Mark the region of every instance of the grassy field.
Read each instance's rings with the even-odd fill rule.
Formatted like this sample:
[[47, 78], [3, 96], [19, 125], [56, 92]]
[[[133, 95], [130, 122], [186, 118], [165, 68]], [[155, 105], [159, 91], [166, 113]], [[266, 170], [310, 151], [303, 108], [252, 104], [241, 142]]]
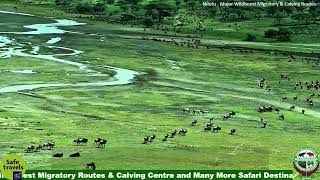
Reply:
[[[86, 163], [94, 161], [99, 169], [292, 169], [292, 161], [295, 153], [302, 148], [309, 147], [319, 151], [320, 107], [320, 99], [317, 95], [313, 98], [314, 106], [309, 106], [305, 99], [311, 94], [320, 92], [313, 90], [294, 90], [293, 86], [297, 81], [319, 81], [319, 68], [301, 61], [305, 57], [298, 57], [290, 63], [288, 55], [273, 55], [263, 47], [245, 44], [245, 47], [265, 50], [246, 53], [229, 49], [209, 48], [192, 49], [185, 47], [177, 47], [169, 43], [140, 40], [143, 31], [126, 27], [90, 22], [80, 28], [74, 27], [65, 29], [86, 33], [98, 33], [107, 38], [101, 42], [101, 36], [91, 36], [87, 34], [65, 34], [57, 45], [84, 51], [80, 55], [63, 57], [72, 61], [85, 63], [89, 61], [93, 69], [105, 66], [113, 66], [143, 72], [147, 69], [154, 69], [157, 73], [156, 79], [141, 86], [136, 83], [120, 86], [39, 89], [27, 92], [37, 95], [32, 97], [17, 93], [8, 93], [0, 94], [0, 137], [0, 156], [12, 151], [21, 154], [27, 160], [29, 169], [83, 169]], [[87, 77], [75, 67], [34, 58], [18, 57], [6, 59], [0, 59], [0, 87], [19, 84], [92, 82], [110, 79], [111, 74], [107, 77]], [[1, 14], [0, 23], [13, 22], [5, 24], [10, 31], [23, 31], [22, 25], [49, 22], [53, 20], [36, 17], [23, 17], [15, 15]], [[40, 45], [56, 35], [44, 35], [28, 37], [21, 35], [7, 35], [19, 42], [26, 41]], [[53, 151], [45, 150], [35, 153], [23, 153], [28, 145], [54, 141], [56, 145]], [[261, 114], [257, 112], [258, 106], [272, 105], [279, 108], [286, 119], [281, 121], [275, 112]], [[187, 136], [177, 136], [163, 143], [163, 136], [175, 129], [188, 128]], [[215, 125], [222, 126], [222, 131], [218, 133], [204, 133], [203, 129], [211, 116]], [[181, 112], [183, 108], [208, 110], [211, 114], [200, 116], [188, 115]], [[95, 147], [93, 140], [98, 137], [105, 138], [109, 141], [105, 149]], [[79, 137], [87, 137], [90, 142], [85, 146], [75, 146], [73, 140]], [[263, 77], [271, 86], [271, 92], [259, 88], [259, 82]], [[142, 144], [144, 136], [154, 134], [158, 137], [153, 143]], [[40, 73], [20, 75], [9, 71], [29, 69]], [[223, 115], [231, 111], [235, 111], [237, 116], [223, 121]], [[295, 52], [290, 43], [278, 44], [288, 51]], [[66, 156], [60, 159], [52, 158], [52, 153], [63, 152]], [[78, 158], [68, 158], [68, 154], [79, 151], [82, 155]], [[261, 128], [260, 120], [262, 116], [268, 123], [267, 128]], [[291, 81], [280, 79], [281, 72], [291, 77]], [[238, 129], [235, 135], [228, 134], [232, 128]], [[211, 35], [203, 41], [216, 41]], [[296, 105], [295, 111], [288, 111], [291, 105]], [[198, 120], [197, 126], [191, 126], [192, 120]], [[298, 96], [298, 101], [293, 101], [293, 96]], [[281, 100], [283, 96], [288, 96], [288, 100]], [[306, 113], [301, 115], [301, 109], [305, 109]], [[300, 44], [298, 50], [307, 44]], [[66, 72], [74, 75], [66, 77]], [[45, 53], [52, 53], [49, 48]], [[312, 47], [317, 50], [317, 46]]]

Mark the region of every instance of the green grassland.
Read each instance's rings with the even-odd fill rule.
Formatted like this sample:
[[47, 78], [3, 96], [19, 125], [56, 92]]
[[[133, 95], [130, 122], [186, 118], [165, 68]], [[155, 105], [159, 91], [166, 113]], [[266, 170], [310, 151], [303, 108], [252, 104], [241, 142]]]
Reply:
[[[319, 151], [320, 110], [320, 97], [313, 97], [314, 106], [310, 106], [304, 101], [310, 94], [320, 92], [309, 90], [292, 90], [296, 81], [319, 81], [319, 68], [301, 61], [302, 56], [289, 63], [289, 55], [272, 55], [269, 51], [279, 50], [268, 46], [251, 44], [235, 45], [235, 48], [243, 47], [256, 49], [255, 53], [243, 53], [229, 49], [209, 48], [192, 49], [185, 47], [177, 47], [169, 43], [140, 40], [145, 35], [143, 30], [117, 25], [112, 25], [96, 22], [89, 22], [80, 28], [70, 27], [64, 29], [87, 33], [98, 33], [106, 36], [105, 41], [100, 41], [100, 37], [77, 34], [66, 34], [57, 45], [84, 51], [81, 55], [63, 58], [82, 63], [89, 61], [93, 69], [104, 66], [114, 66], [143, 72], [147, 69], [155, 69], [158, 76], [153, 80], [140, 85], [136, 83], [120, 86], [39, 89], [27, 92], [37, 95], [37, 97], [16, 93], [8, 93], [0, 94], [0, 137], [0, 156], [12, 151], [21, 154], [27, 160], [29, 169], [84, 169], [86, 163], [94, 161], [99, 169], [291, 169], [294, 154], [301, 148], [310, 147]], [[33, 58], [14, 57], [7, 59], [0, 59], [0, 87], [16, 84], [78, 82], [95, 82], [99, 78], [79, 76], [84, 73], [73, 67], [54, 62]], [[51, 20], [35, 17], [22, 17], [14, 15], [0, 16], [1, 21], [16, 22], [8, 25], [10, 30], [22, 31], [21, 26], [34, 23], [51, 22]], [[24, 153], [25, 148], [32, 144], [40, 144], [54, 140], [56, 146], [53, 151], [45, 150], [35, 153]], [[281, 121], [275, 112], [259, 114], [257, 108], [264, 105], [272, 105], [280, 108], [286, 119]], [[290, 52], [311, 52], [302, 48], [308, 45], [297, 41], [297, 48], [292, 48], [291, 43], [279, 43], [280, 48]], [[220, 133], [207, 133], [202, 131], [210, 117], [214, 118], [213, 122], [223, 128]], [[178, 136], [163, 142], [162, 138], [173, 129], [188, 128], [187, 136]], [[201, 109], [208, 110], [210, 114], [202, 116], [182, 114], [182, 108]], [[98, 137], [106, 138], [108, 143], [105, 149], [95, 147], [93, 140]], [[41, 73], [20, 76], [7, 71], [30, 69]], [[90, 142], [85, 146], [75, 146], [72, 141], [79, 137], [87, 137]], [[271, 92], [258, 88], [259, 81], [264, 77], [272, 88]], [[28, 38], [32, 44], [43, 43], [49, 36], [40, 36]], [[155, 142], [142, 144], [144, 135], [157, 135]], [[237, 116], [223, 121], [223, 115], [231, 111], [235, 111]], [[63, 152], [65, 157], [58, 159], [51, 157], [55, 152]], [[82, 155], [78, 158], [70, 158], [66, 155], [79, 151]], [[261, 128], [260, 117], [264, 117], [268, 124], [267, 128]], [[290, 81], [280, 79], [281, 72], [287, 74], [291, 77]], [[209, 34], [202, 41], [216, 41], [215, 37]], [[171, 38], [169, 34], [164, 36], [154, 31], [150, 31], [154, 36]], [[243, 38], [228, 37], [219, 39], [239, 41]], [[238, 130], [235, 135], [230, 135], [229, 131], [234, 128]], [[20, 41], [26, 40], [24, 36], [13, 36]], [[291, 105], [296, 105], [295, 111], [288, 111]], [[197, 126], [191, 126], [192, 120], [198, 120]], [[282, 96], [288, 96], [289, 100], [281, 101]], [[45, 14], [45, 8], [40, 9], [39, 14]], [[10, 9], [13, 5], [6, 4], [4, 8]], [[65, 72], [71, 72], [74, 76], [66, 76]], [[32, 12], [29, 7], [25, 7], [25, 12]], [[294, 96], [300, 97], [297, 101], [293, 101]], [[305, 109], [306, 113], [301, 115], [301, 109]], [[315, 44], [314, 51], [320, 51]], [[102, 80], [111, 80], [111, 77], [106, 77]], [[252, 24], [246, 28], [251, 31]], [[167, 60], [174, 61], [174, 65]]]

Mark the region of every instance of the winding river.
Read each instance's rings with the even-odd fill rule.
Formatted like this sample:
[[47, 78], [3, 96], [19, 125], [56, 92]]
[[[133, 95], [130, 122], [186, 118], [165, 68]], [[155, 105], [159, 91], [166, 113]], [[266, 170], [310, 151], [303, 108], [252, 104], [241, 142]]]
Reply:
[[[61, 19], [63, 20], [55, 20], [55, 23], [42, 24], [26, 25], [24, 27], [31, 30], [24, 32], [0, 32], [0, 58], [9, 58], [13, 56], [30, 57], [36, 58], [44, 60], [53, 61], [77, 67], [81, 70], [86, 71], [89, 75], [93, 73], [99, 76], [107, 76], [107, 74], [104, 74], [95, 70], [90, 69], [89, 65], [61, 58], [61, 56], [75, 56], [85, 52], [78, 50], [65, 47], [55, 46], [54, 45], [63, 39], [58, 36], [54, 38], [49, 39], [46, 43], [45, 48], [56, 49], [61, 49], [66, 50], [71, 52], [69, 53], [49, 55], [43, 54], [39, 54], [41, 47], [37, 46], [33, 46], [31, 51], [27, 52], [26, 45], [25, 43], [19, 43], [14, 40], [16, 39], [11, 39], [4, 34], [36, 35], [49, 34], [55, 34], [59, 35], [67, 33], [73, 33], [62, 29], [59, 27], [72, 26], [77, 26], [84, 25], [84, 23], [80, 23], [72, 20]], [[17, 92], [27, 90], [32, 90], [41, 88], [58, 87], [81, 87], [100, 86], [104, 86], [123, 85], [131, 83], [134, 77], [140, 73], [131, 70], [125, 69], [109, 66], [102, 67], [116, 72], [115, 77], [114, 75], [115, 80], [111, 81], [107, 81], [84, 83], [67, 84], [63, 83], [59, 84], [50, 83], [40, 84], [16, 85], [9, 86], [5, 87], [0, 87], [0, 93], [4, 93]], [[24, 16], [32, 16], [34, 15], [27, 14], [4, 11], [0, 11], [0, 13], [12, 14]], [[32, 43], [26, 43], [29, 45]]]

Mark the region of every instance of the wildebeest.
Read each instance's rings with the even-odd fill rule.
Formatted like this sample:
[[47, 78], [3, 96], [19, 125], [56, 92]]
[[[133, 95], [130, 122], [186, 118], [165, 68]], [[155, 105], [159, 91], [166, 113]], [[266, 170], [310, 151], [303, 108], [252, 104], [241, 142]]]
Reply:
[[212, 122], [208, 122], [206, 125], [206, 127], [212, 127], [213, 125], [213, 123]]
[[301, 113], [304, 114], [305, 114], [305, 110], [303, 108]]
[[263, 106], [258, 108], [258, 112], [262, 113], [263, 112], [272, 112], [273, 110], [273, 106]]
[[95, 170], [96, 168], [96, 166], [94, 162], [91, 162], [86, 164], [86, 169], [90, 169]]
[[97, 147], [101, 147], [104, 148], [107, 143], [107, 140], [103, 139], [99, 139], [101, 140], [97, 143]]
[[291, 111], [293, 111], [295, 108], [295, 106], [293, 105], [288, 109]]
[[188, 131], [186, 130], [188, 129], [182, 129], [179, 131], [179, 135], [184, 136], [186, 135]]
[[77, 138], [79, 139], [75, 139], [73, 142], [77, 145], [86, 145], [88, 141], [88, 139], [86, 138]]
[[263, 124], [264, 125], [260, 128], [266, 128], [267, 124], [267, 121], [264, 121]]
[[73, 153], [68, 156], [70, 157], [80, 157], [80, 153], [78, 152], [74, 153]]
[[63, 153], [55, 153], [57, 154], [53, 154], [53, 157], [63, 157]]
[[197, 124], [197, 120], [193, 120], [191, 124], [193, 126], [195, 126]]
[[177, 130], [173, 130], [175, 131], [171, 132], [171, 134], [170, 138], [172, 138], [177, 134]]
[[230, 134], [230, 135], [234, 135], [236, 131], [236, 129], [231, 129]]
[[35, 150], [35, 146], [34, 145], [30, 145], [32, 146], [28, 146], [26, 149], [26, 152], [29, 153], [34, 151]]
[[55, 147], [55, 142], [48, 142], [50, 143], [45, 143], [42, 145], [42, 149], [46, 149], [50, 150], [53, 149], [54, 145]]
[[153, 142], [155, 139], [156, 137], [153, 133], [149, 138], [149, 142]]
[[220, 126], [217, 126], [212, 128], [212, 132], [218, 132], [222, 129], [221, 128]]
[[280, 121], [281, 120], [284, 120], [285, 118], [283, 114], [279, 116]]
[[188, 108], [184, 108], [182, 111], [184, 112], [182, 113], [190, 113], [191, 111], [192, 110]]
[[143, 144], [147, 144], [149, 141], [149, 136], [145, 136], [144, 139]]
[[169, 136], [169, 134], [166, 134], [163, 140], [163, 141], [167, 141], [167, 140]]
[[213, 130], [212, 129], [211, 125], [210, 127], [205, 127], [204, 130], [206, 132]]

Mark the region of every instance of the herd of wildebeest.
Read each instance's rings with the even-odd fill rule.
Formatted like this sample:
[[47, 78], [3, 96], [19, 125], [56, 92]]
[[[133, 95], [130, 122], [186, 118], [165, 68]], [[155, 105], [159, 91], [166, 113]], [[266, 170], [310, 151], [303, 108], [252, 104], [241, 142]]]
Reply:
[[[308, 106], [312, 107], [314, 104], [313, 98], [320, 97], [320, 93], [315, 93], [320, 87], [320, 83], [318, 79], [314, 81], [300, 81], [292, 83], [292, 89], [297, 91], [302, 90], [310, 92], [309, 96], [305, 98], [296, 96], [290, 97], [287, 96], [279, 97], [279, 101], [286, 102], [290, 102], [293, 104], [287, 109], [282, 109], [279, 107], [275, 107], [272, 105], [267, 105], [259, 106], [256, 110], [260, 117], [260, 122], [261, 128], [267, 128], [268, 122], [264, 120], [263, 115], [265, 113], [275, 112], [278, 114], [279, 120], [285, 120], [285, 115], [280, 110], [285, 110], [294, 111], [296, 107], [295, 102], [301, 99], [302, 100], [304, 99]], [[221, 125], [217, 125], [213, 123], [214, 117], [209, 118], [210, 112], [206, 110], [194, 108], [184, 108], [181, 110], [184, 115], [191, 116], [195, 117], [202, 116], [208, 117], [208, 122], [204, 124], [202, 131], [205, 133], [211, 132], [214, 133], [219, 133], [222, 129]], [[44, 150], [51, 150], [57, 145], [53, 142], [49, 142], [37, 146], [35, 145], [28, 146], [25, 151], [28, 153], [37, 152]], [[160, 141], [167, 141], [177, 136], [186, 136], [188, 132], [188, 129], [183, 128], [179, 130], [175, 129], [172, 131], [167, 133]], [[271, 92], [276, 86], [269, 83], [267, 79], [263, 78], [259, 79], [258, 88], [264, 89], [268, 92]], [[146, 135], [142, 140], [142, 144], [149, 144], [156, 141], [156, 137], [155, 133], [150, 135]], [[284, 80], [291, 83], [292, 79], [290, 76], [284, 73], [280, 73], [279, 78], [278, 84], [280, 87]], [[104, 148], [107, 143], [107, 140], [99, 138], [94, 140], [94, 145], [98, 148]], [[86, 138], [78, 138], [73, 141], [75, 146], [81, 146], [85, 145], [90, 141]], [[308, 63], [313, 62], [312, 67], [319, 66], [320, 56], [318, 59], [306, 58], [301, 60]], [[228, 120], [236, 116], [236, 112], [231, 111], [221, 116], [222, 120]], [[94, 162], [90, 162], [86, 164], [86, 169], [96, 169], [96, 166]], [[190, 128], [195, 127], [199, 124], [198, 120], [194, 120], [189, 124]], [[226, 131], [231, 135], [235, 135], [237, 129], [233, 128]], [[80, 152], [75, 152], [70, 154], [69, 153], [69, 157], [80, 157]], [[57, 158], [61, 158], [64, 154], [61, 152], [53, 154], [53, 157]], [[292, 63], [298, 59], [292, 55], [290, 57], [291, 59], [287, 62]], [[194, 40], [189, 41], [185, 44], [196, 43], [201, 41]], [[302, 109], [300, 114], [305, 114], [306, 110]], [[252, 53], [249, 51], [245, 51], [241, 50], [241, 52]]]
[[[204, 46], [207, 50], [212, 47], [208, 45], [202, 44], [201, 39], [202, 35], [197, 35], [179, 36], [173, 33], [172, 38], [151, 36], [147, 37], [145, 36], [140, 39], [145, 40], [150, 40], [158, 42], [162, 42], [179, 47], [199, 48]], [[311, 64], [313, 68], [319, 67], [320, 57], [302, 57], [296, 56], [287, 52], [275, 51], [263, 51], [275, 55], [289, 56], [288, 63], [293, 63], [299, 59], [307, 64]], [[264, 120], [263, 115], [265, 113], [276, 112], [279, 116], [279, 120], [285, 120], [285, 115], [281, 112], [280, 107], [275, 107], [271, 105], [264, 105], [257, 108], [256, 110], [260, 117], [260, 122], [261, 128], [267, 128], [268, 122]], [[300, 81], [292, 83], [292, 89], [297, 90], [319, 90], [320, 86], [319, 80], [313, 81]], [[56, 145], [55, 142], [50, 142], [39, 145], [34, 145], [28, 146], [24, 151], [28, 153], [38, 152], [42, 150], [53, 150]], [[208, 118], [208, 122], [204, 123], [201, 129], [204, 133], [212, 132], [213, 133], [219, 133], [222, 129], [222, 127], [213, 123], [214, 118]], [[210, 112], [202, 109], [184, 108], [183, 107], [182, 112], [184, 115], [197, 117], [198, 116], [210, 116]], [[160, 141], [167, 141], [176, 137], [177, 136], [186, 136], [189, 130], [185, 128], [179, 128], [167, 133]], [[223, 51], [228, 49], [235, 53], [240, 53], [253, 54], [261, 51], [257, 49], [234, 48], [226, 46], [213, 46], [213, 48], [217, 48]], [[199, 18], [191, 21], [196, 21], [196, 26], [194, 30], [194, 33], [206, 31], [206, 29], [202, 24], [205, 16], [196, 14]], [[276, 84], [269, 84], [267, 79], [261, 78], [258, 85], [261, 89], [265, 89], [267, 92], [271, 92]], [[154, 134], [144, 136], [141, 144], [149, 144], [156, 141], [156, 135]], [[108, 141], [105, 139], [97, 138], [92, 143], [98, 148], [104, 148]], [[320, 97], [320, 95], [313, 92], [311, 92], [309, 97], [305, 98], [305, 102], [310, 106], [314, 106], [313, 98]], [[87, 145], [89, 139], [81, 137], [74, 140], [73, 142], [75, 146], [82, 146]], [[236, 112], [231, 111], [221, 116], [222, 120], [229, 120], [236, 116]], [[285, 96], [279, 98], [279, 101], [288, 101], [291, 99], [295, 102], [299, 99], [303, 99], [303, 97], [296, 96], [292, 97]], [[279, 86], [283, 80], [291, 82], [292, 78], [288, 75], [282, 72], [280, 75]], [[175, 17], [181, 22], [185, 21], [185, 17], [189, 18], [195, 16], [195, 14], [185, 14], [185, 15]], [[160, 30], [167, 34], [170, 30], [165, 27], [157, 26], [150, 30]], [[94, 162], [90, 162], [86, 164], [86, 169], [96, 169], [96, 166]], [[191, 129], [197, 126], [200, 122], [195, 119], [189, 125]], [[182, 25], [177, 25], [172, 29], [178, 34], [181, 29]], [[65, 155], [61, 152], [53, 154], [53, 157], [57, 158], [61, 158]], [[74, 152], [68, 155], [70, 157], [80, 157], [80, 152]], [[232, 128], [227, 131], [230, 135], [236, 135], [236, 129]], [[291, 111], [295, 110], [295, 104], [293, 104], [287, 109]], [[90, 16], [90, 20], [98, 20], [94, 16]], [[233, 24], [237, 28], [241, 28], [237, 23]], [[302, 108], [301, 113], [305, 114], [306, 110]], [[102, 36], [104, 34], [97, 34]], [[85, 18], [80, 16], [79, 18]], [[147, 29], [143, 30], [147, 32]]]

